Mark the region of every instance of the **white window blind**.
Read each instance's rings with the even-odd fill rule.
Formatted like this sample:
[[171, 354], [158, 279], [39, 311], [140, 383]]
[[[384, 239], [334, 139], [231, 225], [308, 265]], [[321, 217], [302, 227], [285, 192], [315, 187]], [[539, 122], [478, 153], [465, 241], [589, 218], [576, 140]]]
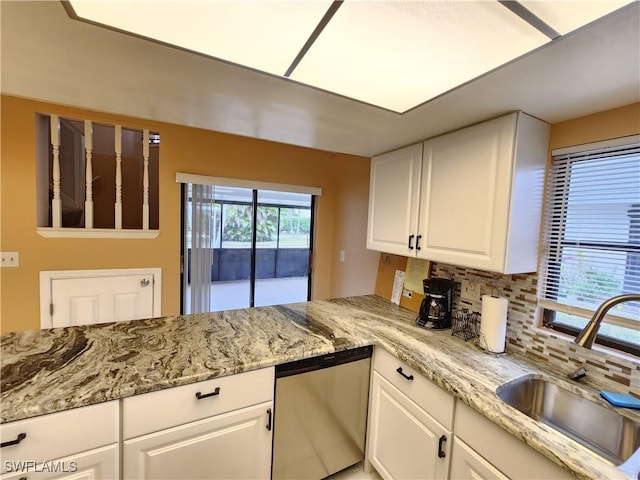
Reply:
[[[633, 136], [633, 143], [586, 146], [580, 151], [569, 149], [554, 153], [549, 179], [543, 242], [544, 247], [541, 271], [541, 297], [538, 303], [541, 307], [566, 314], [589, 318], [603, 301], [615, 295], [640, 292], [640, 142]], [[640, 343], [640, 314], [640, 305], [637, 301], [617, 305], [604, 320], [609, 324], [632, 330], [621, 339], [635, 343]]]

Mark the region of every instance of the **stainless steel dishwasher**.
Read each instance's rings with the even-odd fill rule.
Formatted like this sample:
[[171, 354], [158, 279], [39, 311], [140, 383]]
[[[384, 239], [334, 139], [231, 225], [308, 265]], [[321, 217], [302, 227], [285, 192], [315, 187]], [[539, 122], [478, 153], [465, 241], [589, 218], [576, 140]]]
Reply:
[[372, 347], [368, 346], [334, 353], [277, 366], [276, 371], [273, 462], [272, 479], [321, 479], [363, 460], [367, 414]]

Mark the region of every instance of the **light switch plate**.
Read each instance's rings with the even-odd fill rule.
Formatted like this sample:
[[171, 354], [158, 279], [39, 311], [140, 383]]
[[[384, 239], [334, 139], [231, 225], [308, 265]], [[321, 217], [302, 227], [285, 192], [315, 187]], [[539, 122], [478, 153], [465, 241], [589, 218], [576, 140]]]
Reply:
[[1, 252], [1, 260], [0, 265], [2, 268], [9, 267], [19, 267], [19, 252]]

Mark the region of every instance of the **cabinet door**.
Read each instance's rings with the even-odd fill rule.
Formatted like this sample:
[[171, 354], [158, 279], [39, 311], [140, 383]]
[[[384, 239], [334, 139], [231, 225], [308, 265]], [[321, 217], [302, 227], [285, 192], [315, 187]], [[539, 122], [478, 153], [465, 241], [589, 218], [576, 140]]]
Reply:
[[373, 158], [371, 162], [369, 202], [367, 237], [367, 248], [379, 251], [407, 256], [414, 256], [415, 249], [420, 191], [420, 180], [422, 160], [422, 144], [417, 144]]
[[511, 435], [496, 424], [464, 403], [459, 401], [456, 407], [455, 428], [457, 437], [482, 458], [488, 461], [508, 477], [520, 480], [553, 480], [576, 479], [572, 474]]
[[119, 444], [107, 446], [55, 460], [50, 460], [34, 465], [25, 460], [17, 461], [5, 461], [5, 466], [9, 466], [10, 473], [1, 476], [0, 480], [15, 480], [28, 478], [30, 480], [82, 480], [115, 479], [119, 478]]
[[272, 401], [135, 438], [124, 442], [124, 478], [131, 479], [268, 479], [270, 475], [272, 433], [271, 424]]
[[368, 449], [368, 459], [381, 476], [386, 479], [446, 479], [448, 474], [451, 433], [443, 427], [424, 411], [375, 371], [372, 379], [370, 426]]
[[420, 257], [452, 264], [500, 272], [504, 265], [509, 213], [509, 205], [515, 125], [515, 113], [424, 142], [420, 222], [419, 231], [422, 235]]
[[463, 442], [459, 438], [455, 437], [453, 442], [450, 477], [453, 479], [464, 480], [487, 480], [491, 479], [508, 480], [506, 476]]

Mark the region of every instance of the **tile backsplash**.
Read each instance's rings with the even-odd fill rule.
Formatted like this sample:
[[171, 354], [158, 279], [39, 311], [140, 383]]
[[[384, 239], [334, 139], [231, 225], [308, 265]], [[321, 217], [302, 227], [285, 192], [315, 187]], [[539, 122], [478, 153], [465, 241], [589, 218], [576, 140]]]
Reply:
[[507, 324], [507, 351], [523, 353], [547, 364], [550, 368], [563, 373], [569, 373], [584, 364], [587, 371], [587, 378], [583, 380], [599, 388], [605, 388], [640, 396], [640, 360], [633, 360], [628, 356], [624, 357], [601, 351], [585, 349], [574, 344], [553, 331], [534, 327], [534, 319], [536, 314], [537, 274], [504, 275], [438, 263], [433, 263], [431, 277], [452, 278], [457, 282], [454, 309], [466, 308], [470, 311], [481, 312], [481, 302], [469, 301], [460, 297], [460, 282], [464, 279], [480, 284], [481, 295], [496, 294], [509, 299], [509, 306]]

